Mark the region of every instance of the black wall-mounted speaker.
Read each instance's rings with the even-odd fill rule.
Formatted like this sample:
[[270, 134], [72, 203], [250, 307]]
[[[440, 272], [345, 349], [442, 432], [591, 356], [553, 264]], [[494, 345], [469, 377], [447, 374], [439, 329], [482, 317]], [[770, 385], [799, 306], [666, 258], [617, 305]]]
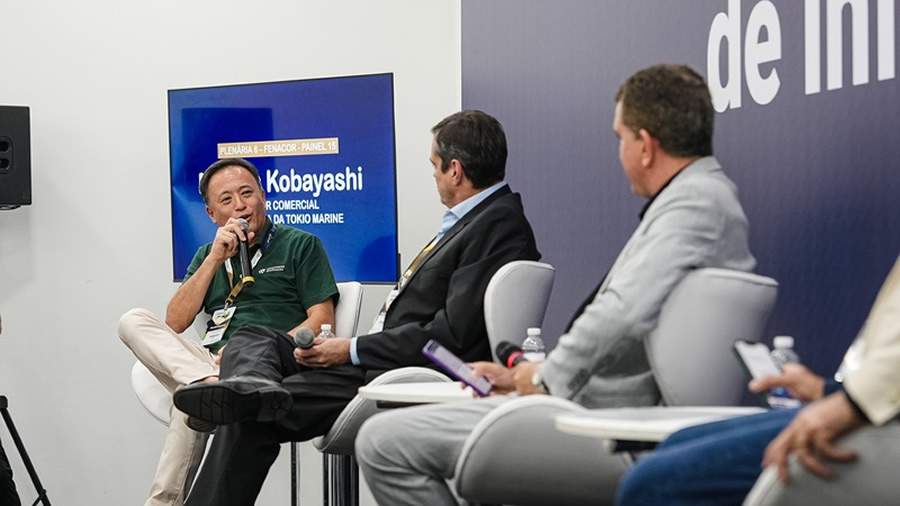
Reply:
[[32, 204], [31, 181], [30, 124], [30, 112], [28, 107], [16, 106], [0, 106], [0, 208]]

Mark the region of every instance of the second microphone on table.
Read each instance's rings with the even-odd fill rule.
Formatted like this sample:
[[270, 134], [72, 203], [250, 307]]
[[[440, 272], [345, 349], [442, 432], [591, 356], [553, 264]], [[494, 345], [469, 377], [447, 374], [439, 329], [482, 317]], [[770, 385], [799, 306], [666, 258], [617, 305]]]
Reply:
[[512, 368], [522, 362], [526, 362], [529, 361], [525, 358], [523, 349], [517, 345], [507, 341], [502, 341], [497, 346], [495, 350], [497, 356], [501, 364], [508, 368]]

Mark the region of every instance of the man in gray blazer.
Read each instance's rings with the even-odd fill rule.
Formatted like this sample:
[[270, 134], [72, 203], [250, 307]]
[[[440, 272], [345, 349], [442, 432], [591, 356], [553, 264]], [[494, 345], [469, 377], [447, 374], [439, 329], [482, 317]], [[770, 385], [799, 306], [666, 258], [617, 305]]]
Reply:
[[[702, 77], [686, 66], [659, 65], [637, 72], [622, 85], [617, 94], [613, 129], [619, 140], [619, 157], [634, 193], [649, 200], [641, 213], [641, 221], [603, 281], [575, 315], [570, 326], [543, 364], [523, 362], [511, 370], [489, 361], [472, 364], [474, 370], [492, 381], [495, 393], [547, 394], [577, 402], [587, 408], [653, 405], [661, 399], [643, 348], [643, 339], [655, 328], [661, 307], [672, 290], [692, 268], [713, 267], [750, 271], [756, 263], [748, 248], [748, 223], [737, 197], [736, 189], [712, 154], [713, 110], [708, 89]], [[376, 416], [364, 425], [356, 442], [357, 458], [378, 504], [458, 504], [444, 480], [452, 478], [465, 440], [478, 422], [510, 397], [498, 395], [469, 402], [401, 409]]]

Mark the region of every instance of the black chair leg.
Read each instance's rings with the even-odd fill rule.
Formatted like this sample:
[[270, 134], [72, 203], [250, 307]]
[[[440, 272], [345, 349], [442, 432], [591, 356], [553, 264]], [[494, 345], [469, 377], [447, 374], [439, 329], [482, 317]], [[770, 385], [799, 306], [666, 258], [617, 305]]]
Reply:
[[340, 504], [339, 490], [340, 478], [339, 466], [334, 455], [329, 455], [330, 469], [331, 478], [330, 485], [330, 506], [339, 506]]
[[347, 506], [347, 499], [344, 495], [344, 485], [347, 481], [347, 477], [344, 471], [344, 459], [342, 455], [335, 455], [330, 458], [334, 459], [334, 474], [337, 478], [337, 483], [335, 484], [334, 491], [336, 499], [335, 504], [338, 506]]
[[351, 456], [328, 454], [323, 454], [323, 506], [359, 506], [359, 472], [355, 457]]
[[290, 442], [291, 462], [291, 506], [299, 506], [299, 490], [300, 474], [298, 449], [298, 443], [294, 442]]
[[359, 469], [355, 458], [353, 455], [349, 456], [350, 470], [350, 502], [351, 506], [359, 506]]
[[350, 456], [340, 455], [342, 471], [342, 506], [351, 506], [350, 494], [351, 482], [350, 475], [351, 477], [350, 466]]
[[335, 455], [328, 455], [330, 472], [329, 494], [330, 500], [329, 504], [332, 506], [339, 506], [340, 502], [339, 494], [340, 474], [339, 463]]
[[329, 498], [330, 479], [329, 478], [329, 468], [330, 462], [328, 454], [322, 453], [322, 467], [323, 481], [322, 488], [323, 506], [329, 506], [330, 503]]

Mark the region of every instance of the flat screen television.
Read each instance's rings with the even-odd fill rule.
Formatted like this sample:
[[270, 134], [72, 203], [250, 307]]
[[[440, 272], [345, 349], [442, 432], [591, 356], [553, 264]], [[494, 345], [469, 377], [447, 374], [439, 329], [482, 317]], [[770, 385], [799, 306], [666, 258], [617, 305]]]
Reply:
[[393, 92], [393, 74], [381, 74], [170, 90], [168, 96], [173, 246], [173, 279], [181, 281], [197, 248], [213, 239], [216, 227], [210, 220], [198, 189], [201, 172], [217, 159], [239, 157], [251, 161], [259, 169], [270, 219], [278, 226], [292, 226], [316, 235], [322, 240], [338, 281], [358, 281], [368, 283], [392, 283], [398, 279], [397, 210]]

